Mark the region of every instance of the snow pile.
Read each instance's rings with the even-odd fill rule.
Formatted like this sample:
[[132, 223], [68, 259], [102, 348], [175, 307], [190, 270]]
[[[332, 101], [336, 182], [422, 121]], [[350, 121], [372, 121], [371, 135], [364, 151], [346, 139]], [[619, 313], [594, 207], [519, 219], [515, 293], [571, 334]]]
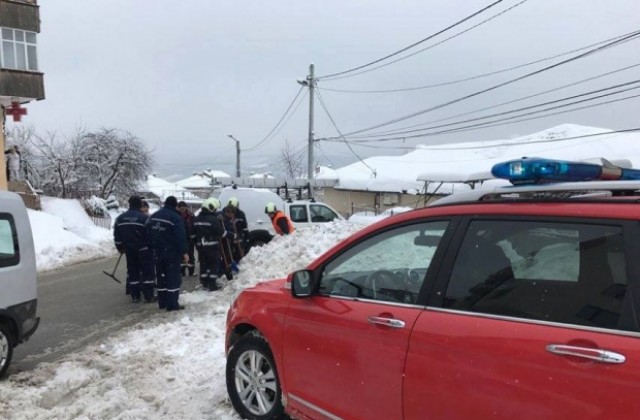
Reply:
[[242, 262], [240, 273], [219, 292], [196, 291], [182, 294], [179, 300], [188, 307], [184, 311], [168, 313], [146, 304], [140, 308], [149, 315], [144, 321], [97, 345], [88, 347], [78, 354], [69, 355], [55, 363], [43, 363], [32, 371], [12, 375], [6, 381], [0, 382], [0, 417], [14, 420], [85, 419], [238, 419], [227, 398], [225, 376], [224, 334], [227, 308], [237, 291], [269, 278], [283, 277], [290, 271], [304, 267], [335, 244], [357, 230], [358, 226], [344, 221], [317, 225], [310, 229], [298, 231], [289, 236], [277, 237], [265, 247], [253, 249]]
[[85, 205], [92, 214], [98, 216], [105, 216], [108, 212], [107, 201], [98, 197], [92, 195], [89, 199], [84, 200]]
[[36, 257], [36, 265], [38, 271], [50, 270], [71, 264], [109, 256], [114, 254], [113, 236], [112, 231], [95, 226], [78, 201], [48, 197], [41, 197], [42, 211], [27, 210], [29, 217], [33, 234]]

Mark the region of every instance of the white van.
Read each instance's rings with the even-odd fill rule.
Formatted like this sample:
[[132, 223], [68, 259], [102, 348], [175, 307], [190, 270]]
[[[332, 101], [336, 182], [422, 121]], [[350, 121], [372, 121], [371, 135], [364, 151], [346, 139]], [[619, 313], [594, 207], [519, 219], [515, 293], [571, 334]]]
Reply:
[[315, 224], [345, 219], [335, 210], [324, 203], [308, 200], [285, 201], [277, 194], [267, 189], [257, 188], [227, 187], [222, 189], [219, 197], [222, 207], [226, 206], [231, 197], [236, 197], [239, 202], [239, 208], [245, 213], [250, 234], [249, 238], [250, 246], [261, 245], [269, 242], [275, 234], [271, 221], [265, 211], [266, 204], [270, 202], [274, 203], [277, 209], [283, 211], [292, 221], [296, 229], [303, 229]]
[[14, 347], [28, 339], [36, 330], [39, 324], [39, 319], [36, 315], [37, 303], [37, 285], [35, 253], [30, 223], [25, 206], [20, 196], [12, 192], [0, 191], [0, 378], [4, 375], [8, 368], [12, 358]]

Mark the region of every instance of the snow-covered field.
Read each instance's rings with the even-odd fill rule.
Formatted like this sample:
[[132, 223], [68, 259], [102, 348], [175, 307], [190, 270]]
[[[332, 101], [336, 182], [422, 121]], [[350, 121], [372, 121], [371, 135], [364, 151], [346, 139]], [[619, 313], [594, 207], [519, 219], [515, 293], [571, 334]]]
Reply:
[[[13, 375], [0, 383], [0, 418], [13, 420], [68, 419], [238, 419], [227, 398], [225, 380], [224, 329], [227, 308], [237, 291], [267, 279], [285, 276], [289, 272], [303, 267], [339, 241], [359, 229], [361, 225], [345, 222], [334, 222], [301, 231], [289, 236], [276, 238], [267, 246], [253, 250], [242, 262], [241, 271], [221, 292], [210, 292], [199, 290], [182, 294], [179, 301], [187, 306], [184, 311], [168, 313], [154, 310], [146, 320], [78, 353], [68, 355], [56, 362], [39, 364], [34, 370]], [[47, 199], [45, 210], [53, 212], [58, 216], [30, 213], [38, 257], [38, 269], [48, 269], [80, 260], [79, 255], [97, 257], [114, 252], [110, 231], [82, 224], [73, 204]]]

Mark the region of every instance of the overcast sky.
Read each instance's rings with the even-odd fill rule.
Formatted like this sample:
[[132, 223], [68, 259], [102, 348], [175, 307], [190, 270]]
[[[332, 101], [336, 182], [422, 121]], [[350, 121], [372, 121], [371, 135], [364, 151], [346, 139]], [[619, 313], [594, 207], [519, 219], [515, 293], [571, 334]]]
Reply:
[[[315, 63], [317, 77], [338, 72], [373, 61], [422, 39], [492, 3], [492, 0], [414, 0], [236, 1], [192, 0], [188, 2], [160, 0], [40, 0], [41, 33], [38, 38], [39, 65], [45, 76], [46, 100], [26, 105], [30, 114], [23, 120], [41, 132], [71, 133], [75, 128], [117, 127], [133, 132], [155, 150], [158, 175], [187, 174], [206, 167], [234, 172], [235, 144], [226, 134], [232, 133], [241, 143], [244, 173], [263, 167], [274, 170], [285, 139], [301, 153], [307, 141], [308, 96], [274, 137], [255, 147], [278, 122], [301, 86], [295, 81], [307, 77], [309, 63]], [[383, 68], [342, 79], [319, 79], [319, 89], [360, 90], [384, 90], [417, 87], [479, 75], [559, 54], [639, 29], [640, 2], [636, 0], [529, 0], [481, 26], [419, 54]], [[569, 55], [520, 69], [449, 86], [392, 93], [365, 94], [319, 90], [338, 128], [346, 134], [459, 98], [573, 56]], [[640, 39], [458, 103], [377, 130], [402, 128], [463, 113], [553, 88], [640, 62], [637, 52]], [[530, 133], [566, 122], [615, 129], [638, 127], [638, 98], [592, 109], [475, 131], [375, 144], [379, 149], [352, 146], [359, 156], [406, 153], [401, 147], [432, 143], [505, 138]], [[640, 66], [589, 82], [486, 112], [504, 111], [639, 79]], [[341, 165], [358, 159], [345, 144], [320, 142], [315, 154], [320, 163]], [[522, 0], [505, 0], [470, 21], [412, 49], [409, 53], [436, 43], [518, 3]], [[316, 98], [316, 137], [336, 136], [336, 131]], [[638, 94], [636, 90], [603, 100]]]

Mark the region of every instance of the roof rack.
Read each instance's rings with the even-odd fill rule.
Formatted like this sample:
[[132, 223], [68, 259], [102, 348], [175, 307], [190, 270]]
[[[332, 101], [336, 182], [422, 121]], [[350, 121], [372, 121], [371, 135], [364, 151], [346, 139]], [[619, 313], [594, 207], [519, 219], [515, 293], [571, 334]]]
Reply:
[[442, 198], [428, 205], [431, 206], [439, 206], [467, 202], [485, 202], [531, 200], [551, 200], [580, 199], [591, 200], [625, 196], [640, 201], [640, 181], [581, 181], [579, 182], [551, 183], [519, 186], [485, 187], [479, 189], [453, 194]]

